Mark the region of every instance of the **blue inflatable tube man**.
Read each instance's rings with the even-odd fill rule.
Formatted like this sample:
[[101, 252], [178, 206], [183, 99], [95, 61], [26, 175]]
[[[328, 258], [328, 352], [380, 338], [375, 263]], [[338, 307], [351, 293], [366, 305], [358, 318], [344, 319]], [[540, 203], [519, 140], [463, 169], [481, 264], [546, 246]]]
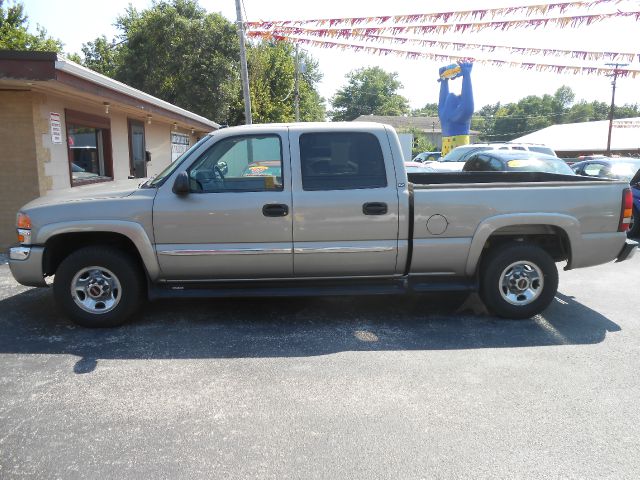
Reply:
[[[457, 146], [470, 144], [470, 124], [474, 109], [474, 104], [471, 78], [472, 62], [464, 61], [457, 65], [442, 67], [439, 71], [441, 84], [438, 109], [442, 135], [442, 157], [450, 151]], [[449, 81], [462, 75], [462, 85], [461, 94], [457, 95], [449, 92]]]

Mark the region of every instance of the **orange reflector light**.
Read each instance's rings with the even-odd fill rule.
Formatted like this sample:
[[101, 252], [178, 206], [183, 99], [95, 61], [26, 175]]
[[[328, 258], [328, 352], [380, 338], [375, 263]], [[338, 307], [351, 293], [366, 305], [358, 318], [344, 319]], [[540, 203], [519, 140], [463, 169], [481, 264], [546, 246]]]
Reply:
[[25, 242], [25, 238], [24, 235], [18, 234], [18, 241], [19, 243], [23, 243]]
[[26, 229], [31, 229], [31, 221], [28, 215], [27, 215], [23, 213], [19, 213], [17, 214], [17, 218], [16, 225], [17, 223], [17, 228]]

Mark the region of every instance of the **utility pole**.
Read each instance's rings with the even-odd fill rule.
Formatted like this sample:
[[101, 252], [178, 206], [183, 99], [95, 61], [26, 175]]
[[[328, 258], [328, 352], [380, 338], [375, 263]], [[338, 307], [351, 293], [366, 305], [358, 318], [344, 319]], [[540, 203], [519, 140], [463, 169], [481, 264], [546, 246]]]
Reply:
[[300, 121], [299, 96], [299, 48], [297, 44], [295, 46], [295, 68], [294, 87], [295, 93], [294, 97], [295, 117], [295, 121], [298, 122]]
[[248, 70], [247, 66], [244, 27], [244, 23], [241, 8], [241, 0], [236, 0], [237, 25], [240, 47], [240, 56], [241, 76], [244, 102], [245, 116], [245, 123], [248, 125], [252, 125], [251, 103], [249, 87]]
[[613, 66], [614, 70], [612, 75], [613, 79], [611, 83], [612, 87], [612, 97], [609, 115], [609, 120], [608, 135], [606, 155], [609, 156], [611, 155], [611, 143], [612, 129], [614, 116], [615, 96], [617, 77], [619, 73], [618, 67], [623, 67], [629, 64], [609, 63], [608, 62], [607, 66]]

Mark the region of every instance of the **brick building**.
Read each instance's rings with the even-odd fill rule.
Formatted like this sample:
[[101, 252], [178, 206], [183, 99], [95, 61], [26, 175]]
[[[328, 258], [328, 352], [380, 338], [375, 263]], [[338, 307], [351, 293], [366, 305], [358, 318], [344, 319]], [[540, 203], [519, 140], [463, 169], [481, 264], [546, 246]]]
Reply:
[[212, 121], [85, 68], [53, 53], [0, 51], [0, 212], [0, 248], [5, 249], [15, 241], [15, 214], [23, 204], [50, 191], [94, 183], [154, 175], [163, 169], [203, 135], [220, 127]]

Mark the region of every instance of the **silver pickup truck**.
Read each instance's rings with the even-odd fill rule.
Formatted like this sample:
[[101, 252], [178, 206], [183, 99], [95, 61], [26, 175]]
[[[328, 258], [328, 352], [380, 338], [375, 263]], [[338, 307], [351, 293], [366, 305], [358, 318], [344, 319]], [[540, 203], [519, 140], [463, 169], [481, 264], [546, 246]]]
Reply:
[[631, 194], [626, 183], [544, 173], [474, 172], [406, 174], [398, 137], [392, 127], [371, 123], [307, 123], [245, 126], [221, 129], [205, 137], [156, 177], [138, 185], [126, 182], [80, 187], [39, 198], [22, 207], [17, 219], [19, 245], [10, 250], [10, 268], [16, 280], [25, 285], [47, 287], [46, 277], [54, 275], [53, 289], [58, 305], [72, 320], [87, 327], [117, 326], [132, 315], [145, 298], [190, 297], [391, 294], [451, 290], [478, 290], [487, 306], [500, 317], [527, 318], [544, 310], [555, 296], [558, 283], [557, 262], [566, 261], [565, 270], [630, 258], [636, 246], [624, 235], [631, 216]]

